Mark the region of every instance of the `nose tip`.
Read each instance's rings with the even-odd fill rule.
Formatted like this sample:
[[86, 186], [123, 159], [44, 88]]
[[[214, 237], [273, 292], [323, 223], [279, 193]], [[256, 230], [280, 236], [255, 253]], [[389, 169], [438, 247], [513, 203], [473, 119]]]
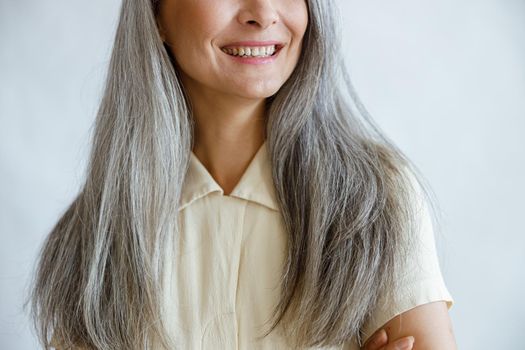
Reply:
[[251, 25], [258, 25], [262, 28], [265, 29], [271, 25], [277, 22], [277, 20], [259, 20], [261, 21], [254, 20], [250, 20], [246, 22]]
[[245, 24], [252, 26], [259, 26], [264, 29], [274, 24], [278, 21], [278, 13], [271, 7], [267, 5], [263, 4], [258, 4], [257, 7], [249, 8], [244, 9], [239, 15], [239, 22], [244, 25]]
[[258, 26], [264, 29], [268, 28], [268, 27], [277, 22], [277, 21], [274, 20], [270, 21], [262, 21], [250, 20], [246, 22], [249, 23], [247, 24], [254, 26]]

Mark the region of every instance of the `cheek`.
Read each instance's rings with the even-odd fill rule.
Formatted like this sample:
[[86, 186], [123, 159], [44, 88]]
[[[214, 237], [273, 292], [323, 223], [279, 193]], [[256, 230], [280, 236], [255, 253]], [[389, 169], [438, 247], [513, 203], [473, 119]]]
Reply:
[[176, 56], [196, 56], [209, 54], [210, 45], [209, 44], [211, 39], [223, 25], [220, 16], [215, 15], [222, 12], [217, 7], [216, 0], [193, 0], [191, 1], [183, 0], [171, 9], [172, 13], [169, 19], [170, 33], [170, 37], [172, 46], [175, 51]]
[[288, 27], [292, 30], [295, 40], [302, 39], [306, 30], [308, 23], [308, 10], [306, 0], [292, 0], [288, 5], [286, 11], [283, 13], [291, 14], [295, 15], [287, 17], [288, 21]]

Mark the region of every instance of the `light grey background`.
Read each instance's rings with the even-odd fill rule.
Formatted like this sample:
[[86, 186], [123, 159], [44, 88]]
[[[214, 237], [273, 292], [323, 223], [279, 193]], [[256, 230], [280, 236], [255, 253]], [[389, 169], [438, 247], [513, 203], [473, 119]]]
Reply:
[[[522, 349], [523, 316], [525, 312], [525, 243], [523, 223], [525, 190], [525, 30], [525, 0], [439, 0], [367, 1], [340, 0], [344, 18], [344, 48], [353, 81], [363, 101], [382, 128], [418, 165], [432, 186], [442, 209], [444, 237], [437, 241], [443, 275], [456, 304], [450, 312], [460, 349]], [[0, 0], [0, 348], [9, 350], [36, 349], [36, 343], [21, 305], [29, 284], [29, 277], [39, 245], [78, 190], [86, 163], [90, 134], [107, 65], [120, 2], [115, 0], [70, 1], [48, 0]]]

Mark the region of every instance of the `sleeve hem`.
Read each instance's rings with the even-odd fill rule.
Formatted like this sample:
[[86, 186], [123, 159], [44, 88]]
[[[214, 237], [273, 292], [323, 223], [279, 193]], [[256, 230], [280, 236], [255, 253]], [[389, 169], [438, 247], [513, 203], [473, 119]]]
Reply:
[[445, 284], [441, 275], [439, 275], [420, 280], [400, 288], [400, 291], [396, 294], [400, 296], [392, 303], [385, 302], [378, 304], [377, 310], [363, 328], [365, 338], [367, 338], [394, 317], [418, 306], [432, 302], [441, 301], [445, 301], [447, 305], [447, 309], [450, 310], [455, 302]]

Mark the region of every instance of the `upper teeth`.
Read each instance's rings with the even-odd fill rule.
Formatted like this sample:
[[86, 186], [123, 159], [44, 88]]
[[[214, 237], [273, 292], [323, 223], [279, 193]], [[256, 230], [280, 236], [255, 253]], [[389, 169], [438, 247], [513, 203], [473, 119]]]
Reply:
[[226, 53], [231, 55], [242, 56], [246, 56], [263, 57], [272, 55], [275, 51], [275, 45], [270, 45], [272, 46], [250, 47], [223, 48], [222, 50]]

